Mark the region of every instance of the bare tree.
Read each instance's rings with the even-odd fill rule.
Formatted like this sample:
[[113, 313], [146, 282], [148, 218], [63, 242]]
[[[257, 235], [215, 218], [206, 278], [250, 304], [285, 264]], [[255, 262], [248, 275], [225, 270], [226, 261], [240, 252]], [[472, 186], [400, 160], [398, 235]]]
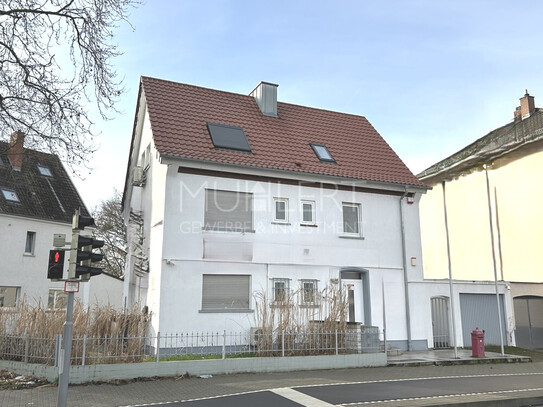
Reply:
[[117, 79], [111, 60], [121, 54], [112, 42], [113, 32], [119, 22], [126, 21], [129, 8], [139, 5], [141, 0], [0, 0], [0, 139], [5, 138], [17, 130], [26, 133], [25, 141], [28, 147], [40, 149], [59, 155], [72, 168], [86, 163], [87, 155], [96, 149], [91, 140], [96, 135], [92, 129], [92, 121], [85, 104], [94, 103], [105, 120], [109, 112], [115, 111], [114, 105], [123, 90], [122, 85]]
[[126, 234], [121, 207], [122, 196], [117, 190], [112, 197], [103, 201], [94, 209], [93, 214], [95, 220], [96, 228], [94, 236], [104, 241], [104, 245], [101, 250], [104, 257], [102, 265], [104, 272], [119, 277], [123, 277], [127, 250], [127, 241]]

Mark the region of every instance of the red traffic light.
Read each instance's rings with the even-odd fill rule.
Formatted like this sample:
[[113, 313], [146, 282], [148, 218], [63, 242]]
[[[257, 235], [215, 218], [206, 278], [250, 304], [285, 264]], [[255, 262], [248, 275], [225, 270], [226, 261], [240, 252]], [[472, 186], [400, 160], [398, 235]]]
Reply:
[[54, 280], [62, 279], [63, 275], [63, 271], [65, 255], [65, 252], [61, 250], [50, 250], [49, 256], [49, 260], [47, 274], [47, 279], [56, 279]]

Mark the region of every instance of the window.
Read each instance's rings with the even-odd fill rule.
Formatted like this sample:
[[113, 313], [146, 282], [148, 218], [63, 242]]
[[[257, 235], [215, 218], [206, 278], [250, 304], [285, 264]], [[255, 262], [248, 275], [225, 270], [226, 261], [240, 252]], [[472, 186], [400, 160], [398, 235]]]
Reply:
[[301, 224], [306, 225], [314, 225], [315, 223], [315, 202], [313, 201], [302, 201], [301, 203], [302, 217]]
[[38, 164], [37, 163], [37, 167], [40, 174], [46, 176], [52, 177], [52, 173], [48, 167]]
[[317, 305], [317, 294], [318, 290], [317, 285], [317, 280], [301, 280], [302, 286], [302, 293], [301, 291], [302, 299], [302, 303], [305, 305]]
[[285, 223], [289, 222], [288, 221], [288, 199], [284, 198], [274, 198], [274, 222]]
[[238, 151], [252, 152], [244, 131], [241, 127], [218, 124], [210, 123], [206, 123], [213, 143], [215, 147]]
[[54, 310], [65, 309], [67, 306], [67, 293], [62, 290], [55, 289], [51, 289], [49, 290], [48, 301], [48, 309], [56, 309]]
[[0, 307], [15, 307], [17, 300], [19, 291], [19, 287], [14, 287], [0, 286]]
[[343, 231], [345, 234], [356, 235], [360, 236], [360, 206], [357, 204], [347, 203], [343, 203]]
[[273, 299], [275, 303], [283, 303], [287, 301], [289, 292], [289, 279], [281, 279], [273, 278]]
[[335, 161], [325, 145], [310, 143], [312, 144], [310, 144], [320, 161], [327, 162], [335, 163]]
[[202, 311], [234, 311], [236, 310], [249, 311], [250, 282], [250, 275], [203, 275], [202, 300]]
[[19, 202], [19, 200], [18, 196], [15, 191], [7, 189], [1, 189], [3, 195], [6, 200], [14, 202]]
[[230, 231], [253, 232], [253, 193], [216, 190], [206, 189], [206, 196], [204, 222], [204, 229], [215, 230]]
[[25, 247], [25, 254], [34, 254], [34, 253], [36, 233], [37, 232], [27, 231]]

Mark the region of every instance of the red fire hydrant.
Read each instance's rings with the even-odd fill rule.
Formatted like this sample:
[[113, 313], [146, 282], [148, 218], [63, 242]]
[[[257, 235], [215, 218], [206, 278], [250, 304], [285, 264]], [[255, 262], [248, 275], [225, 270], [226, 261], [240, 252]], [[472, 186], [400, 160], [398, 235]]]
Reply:
[[472, 352], [472, 357], [481, 357], [481, 358], [485, 357], [484, 331], [479, 330], [479, 328], [477, 328], [471, 332]]

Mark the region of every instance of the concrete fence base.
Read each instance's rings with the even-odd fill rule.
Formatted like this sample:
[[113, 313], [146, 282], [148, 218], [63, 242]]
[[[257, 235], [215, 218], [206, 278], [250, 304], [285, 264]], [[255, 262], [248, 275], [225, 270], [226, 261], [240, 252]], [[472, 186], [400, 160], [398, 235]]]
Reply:
[[[346, 368], [386, 366], [387, 362], [387, 357], [385, 353], [311, 356], [276, 357], [211, 359], [192, 361], [177, 361], [116, 364], [103, 364], [79, 366], [70, 366], [70, 383], [74, 384], [101, 381], [116, 380], [127, 380], [144, 377], [158, 377], [178, 376], [188, 373], [192, 375], [274, 372]], [[52, 382], [58, 378], [58, 368], [56, 367], [12, 361], [0, 360], [0, 370], [7, 370], [16, 374], [44, 378]]]

